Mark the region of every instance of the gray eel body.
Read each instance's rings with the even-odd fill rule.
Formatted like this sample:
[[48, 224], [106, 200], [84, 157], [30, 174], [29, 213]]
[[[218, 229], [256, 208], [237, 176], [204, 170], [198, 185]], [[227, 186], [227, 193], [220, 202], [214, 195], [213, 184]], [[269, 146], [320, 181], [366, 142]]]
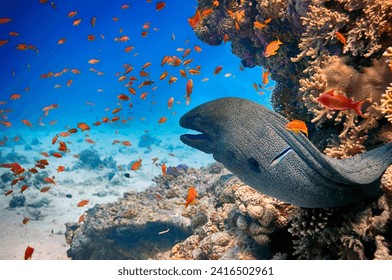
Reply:
[[[302, 134], [295, 134], [285, 128], [286, 119], [258, 104], [241, 98], [222, 98], [200, 105], [181, 117], [180, 126], [198, 131], [200, 135], [181, 134], [181, 141], [190, 146], [207, 153], [212, 153], [215, 160], [221, 163], [243, 181], [262, 193], [272, 196], [285, 202], [304, 207], [316, 208], [331, 207], [341, 207], [370, 198], [375, 198], [381, 194], [380, 185], [380, 177], [388, 166], [392, 164], [392, 143], [383, 146], [353, 157], [339, 160], [326, 157]], [[277, 165], [271, 167], [271, 161], [289, 145], [292, 149]]]

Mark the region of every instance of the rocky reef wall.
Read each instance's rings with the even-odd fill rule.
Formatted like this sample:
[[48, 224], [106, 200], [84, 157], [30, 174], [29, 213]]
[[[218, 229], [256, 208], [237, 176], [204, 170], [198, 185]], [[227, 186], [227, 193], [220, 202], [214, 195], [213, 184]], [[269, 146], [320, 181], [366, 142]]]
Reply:
[[[201, 17], [200, 23], [194, 27], [195, 34], [203, 41], [211, 45], [218, 45], [230, 41], [233, 53], [241, 58], [244, 67], [262, 66], [269, 71], [277, 84], [272, 95], [272, 103], [275, 110], [290, 119], [298, 118], [307, 121], [310, 129], [310, 138], [317, 147], [331, 157], [344, 158], [363, 152], [392, 139], [390, 82], [392, 82], [391, 46], [392, 42], [392, 1], [376, 0], [364, 1], [335, 0], [331, 1], [317, 0], [240, 0], [221, 0], [217, 1], [199, 0], [197, 10], [203, 15], [206, 10], [214, 10]], [[349, 97], [354, 101], [366, 100], [363, 117], [352, 110], [330, 110], [316, 100], [322, 93], [334, 89], [339, 90], [339, 94]], [[276, 54], [271, 56], [265, 56], [267, 45], [278, 38], [282, 42]]]
[[[392, 211], [392, 169], [389, 168], [382, 179], [382, 184], [385, 194], [375, 201], [367, 201], [354, 206], [336, 209], [306, 209], [287, 204], [262, 194], [243, 183], [217, 163], [206, 168], [182, 170], [174, 175], [155, 177], [157, 185], [139, 193], [127, 193], [118, 202], [101, 205], [97, 205], [88, 211], [82, 223], [67, 223], [66, 239], [69, 244], [68, 256], [75, 259], [212, 259], [392, 259]], [[190, 185], [196, 186], [199, 195], [196, 203], [185, 208], [186, 188]]]

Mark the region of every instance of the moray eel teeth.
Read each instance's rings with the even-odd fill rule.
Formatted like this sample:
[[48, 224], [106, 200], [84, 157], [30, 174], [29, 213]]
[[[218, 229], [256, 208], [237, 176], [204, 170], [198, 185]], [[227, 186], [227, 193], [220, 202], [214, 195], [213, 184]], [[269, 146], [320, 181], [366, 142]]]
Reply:
[[[288, 121], [281, 116], [256, 103], [240, 98], [222, 98], [200, 105], [180, 118], [180, 126], [200, 132], [200, 134], [185, 134], [180, 137], [182, 142], [194, 148], [213, 155], [214, 159], [220, 162], [229, 170], [247, 184], [259, 191], [288, 203], [310, 208], [341, 207], [368, 199], [373, 199], [381, 195], [380, 178], [387, 167], [392, 164], [392, 142], [383, 146], [350, 158], [340, 160], [329, 158], [323, 154], [302, 134], [295, 134], [285, 128]], [[289, 148], [289, 152], [281, 153]]]

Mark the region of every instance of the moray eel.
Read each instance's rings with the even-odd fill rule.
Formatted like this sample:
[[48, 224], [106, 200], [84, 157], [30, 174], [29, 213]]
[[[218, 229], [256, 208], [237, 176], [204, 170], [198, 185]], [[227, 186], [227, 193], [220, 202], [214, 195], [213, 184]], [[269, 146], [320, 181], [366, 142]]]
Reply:
[[[388, 166], [392, 164], [392, 142], [383, 146], [347, 159], [332, 159], [323, 154], [302, 134], [295, 134], [285, 128], [286, 119], [258, 104], [242, 98], [221, 98], [201, 105], [193, 109], [181, 117], [179, 125], [202, 133], [197, 135], [185, 134], [180, 136], [181, 142], [206, 153], [212, 154], [215, 160], [222, 163], [226, 168], [247, 184], [261, 192], [288, 203], [307, 208], [341, 207], [368, 199], [375, 198], [382, 194], [380, 187], [380, 177]], [[276, 156], [289, 147], [293, 149], [279, 163], [270, 165]]]

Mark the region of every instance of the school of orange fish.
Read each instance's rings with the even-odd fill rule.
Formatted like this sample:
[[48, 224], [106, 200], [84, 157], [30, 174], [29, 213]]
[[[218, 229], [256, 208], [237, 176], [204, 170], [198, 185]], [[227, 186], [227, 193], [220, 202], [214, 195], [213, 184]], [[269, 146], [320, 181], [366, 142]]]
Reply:
[[[141, 100], [146, 100], [147, 96], [158, 88], [157, 83], [150, 75], [148, 69], [154, 65], [148, 60], [135, 75], [133, 65], [127, 63], [123, 63], [123, 70], [116, 74], [116, 82], [122, 83], [128, 90], [128, 94], [122, 93], [117, 94], [118, 107], [111, 109], [106, 107], [105, 111], [111, 111], [111, 115], [102, 116], [101, 120], [90, 125], [82, 121], [77, 124], [75, 128], [68, 128], [64, 131], [60, 131], [52, 137], [51, 145], [58, 145], [58, 151], [51, 154], [44, 152], [40, 154], [45, 158], [37, 160], [33, 167], [27, 168], [16, 162], [6, 163], [0, 163], [1, 168], [9, 169], [13, 173], [14, 177], [8, 190], [4, 193], [6, 197], [13, 194], [17, 191], [22, 194], [30, 188], [24, 181], [27, 176], [32, 176], [48, 166], [50, 157], [62, 158], [71, 152], [64, 139], [79, 132], [90, 131], [91, 127], [95, 127], [107, 123], [121, 122], [125, 123], [129, 120], [116, 115], [125, 108], [132, 108], [134, 103], [130, 100], [136, 96]], [[194, 84], [192, 76], [200, 75], [202, 66], [196, 64], [195, 59], [191, 58], [192, 52], [202, 52], [202, 48], [196, 44], [192, 48], [177, 48], [175, 52], [181, 52], [182, 56], [170, 55], [163, 56], [160, 65], [164, 69], [157, 79], [161, 81], [167, 80], [168, 85], [176, 84], [180, 77], [186, 80], [184, 94], [185, 105], [190, 105]], [[335, 94], [335, 89], [319, 96], [319, 102], [332, 110], [352, 109], [362, 116], [360, 109], [363, 101], [355, 103], [348, 99]], [[196, 13], [187, 20], [191, 28], [196, 28], [204, 18], [212, 14], [222, 1], [212, 0], [210, 8], [202, 10], [196, 9]], [[40, 79], [54, 79], [69, 72], [75, 75], [82, 75], [81, 69], [73, 68], [64, 68], [59, 71], [51, 71], [40, 74]], [[308, 131], [305, 123], [300, 120], [294, 120], [287, 124], [287, 129], [291, 130], [296, 133], [302, 132], [308, 137]], [[265, 57], [275, 56], [283, 43], [278, 38], [266, 46], [264, 53]], [[264, 69], [261, 74], [261, 82], [254, 82], [253, 86], [257, 93], [262, 94], [259, 90], [265, 87], [269, 82], [269, 69]], [[189, 185], [184, 205], [185, 209], [196, 202], [197, 193], [195, 187]], [[42, 108], [42, 115], [36, 124], [45, 126], [44, 120], [52, 110], [59, 110], [60, 106], [56, 104], [51, 104]], [[64, 18], [72, 19], [72, 26], [78, 26], [83, 23], [84, 19], [79, 17], [78, 10], [74, 9], [65, 14]], [[12, 123], [8, 119], [8, 115], [13, 109], [0, 109], [0, 124], [8, 128], [12, 127]], [[49, 185], [39, 189], [42, 193], [47, 192], [56, 185], [56, 177], [52, 176], [43, 178], [43, 183]], [[27, 43], [19, 43], [15, 47], [16, 51], [33, 51], [38, 54], [39, 50], [37, 46]], [[9, 38], [0, 40], [0, 47], [7, 45], [16, 37], [20, 36], [19, 31], [9, 31]], [[236, 23], [236, 28], [240, 28], [238, 22], [244, 15], [242, 10], [235, 12], [226, 10]], [[9, 96], [9, 101], [0, 100], [0, 105], [4, 106], [22, 98], [22, 94], [14, 93]], [[254, 30], [261, 30], [268, 27], [272, 19], [268, 19], [263, 22], [254, 21]], [[145, 22], [140, 33], [142, 37], [148, 36], [151, 28], [151, 22]], [[132, 162], [130, 170], [137, 171], [142, 167], [142, 157]], [[166, 166], [164, 162], [158, 163], [158, 158], [154, 158], [152, 163], [161, 168], [162, 174], [166, 177]], [[127, 35], [113, 37], [115, 42], [127, 44], [130, 39]], [[162, 0], [155, 3], [155, 9], [157, 13], [166, 8], [166, 3]], [[27, 246], [24, 259], [31, 259], [35, 248]], [[167, 101], [167, 109], [173, 114], [174, 97], [169, 97]], [[115, 139], [112, 144], [132, 145], [131, 141]], [[46, 0], [38, 0], [42, 5], [50, 4], [53, 9], [57, 9], [56, 3]], [[0, 18], [0, 24], [9, 24], [13, 23], [13, 18]], [[99, 65], [101, 59], [91, 58], [86, 63], [93, 65]], [[132, 45], [128, 45], [124, 47], [124, 53], [131, 53], [136, 47]], [[34, 123], [26, 118], [20, 121], [26, 126], [32, 128]], [[223, 66], [217, 65], [212, 75], [218, 75], [222, 72]], [[75, 207], [84, 207], [89, 203], [89, 199], [83, 199]], [[59, 165], [56, 169], [58, 175], [68, 169], [63, 165]], [[347, 43], [344, 36], [336, 31], [336, 36], [343, 44]], [[67, 44], [67, 38], [63, 37], [56, 40], [58, 45]], [[93, 41], [98, 39], [96, 35], [87, 34], [87, 41]], [[94, 15], [90, 20], [90, 25], [94, 29], [97, 19]], [[163, 116], [156, 122], [163, 125], [167, 120], [167, 116]], [[98, 75], [105, 75], [100, 71], [92, 67], [88, 69]], [[96, 144], [86, 133], [85, 142], [92, 144]], [[130, 4], [123, 4], [118, 9], [125, 10], [131, 8]], [[0, 142], [0, 146], [6, 145], [9, 137], [4, 137]], [[70, 79], [66, 82], [66, 87], [71, 87], [74, 80]], [[30, 219], [25, 216], [22, 223], [27, 224]], [[229, 37], [225, 34], [224, 43], [230, 41]], [[79, 223], [83, 222], [84, 212], [79, 218]], [[113, 16], [112, 21], [117, 22], [120, 18]], [[170, 34], [171, 40], [176, 40], [174, 33]], [[100, 39], [106, 39], [103, 34], [99, 32]], [[93, 102], [86, 102], [86, 105], [95, 106]], [[206, 76], [201, 82], [209, 81]], [[55, 88], [61, 87], [61, 84], [55, 84]], [[48, 124], [54, 125], [57, 121], [52, 121]], [[181, 100], [177, 100], [175, 104], [181, 104]], [[225, 73], [226, 78], [232, 73]], [[13, 140], [18, 142], [18, 135]], [[10, 75], [15, 76], [14, 69]], [[245, 69], [240, 65], [240, 71]], [[103, 89], [98, 89], [98, 92], [103, 92]], [[122, 106], [125, 102], [129, 106]], [[154, 31], [159, 31], [155, 26]], [[30, 88], [25, 88], [26, 93]], [[146, 0], [149, 4], [152, 0]], [[120, 34], [124, 30], [120, 28]], [[186, 41], [185, 46], [190, 42]], [[77, 158], [77, 154], [72, 155]]]

